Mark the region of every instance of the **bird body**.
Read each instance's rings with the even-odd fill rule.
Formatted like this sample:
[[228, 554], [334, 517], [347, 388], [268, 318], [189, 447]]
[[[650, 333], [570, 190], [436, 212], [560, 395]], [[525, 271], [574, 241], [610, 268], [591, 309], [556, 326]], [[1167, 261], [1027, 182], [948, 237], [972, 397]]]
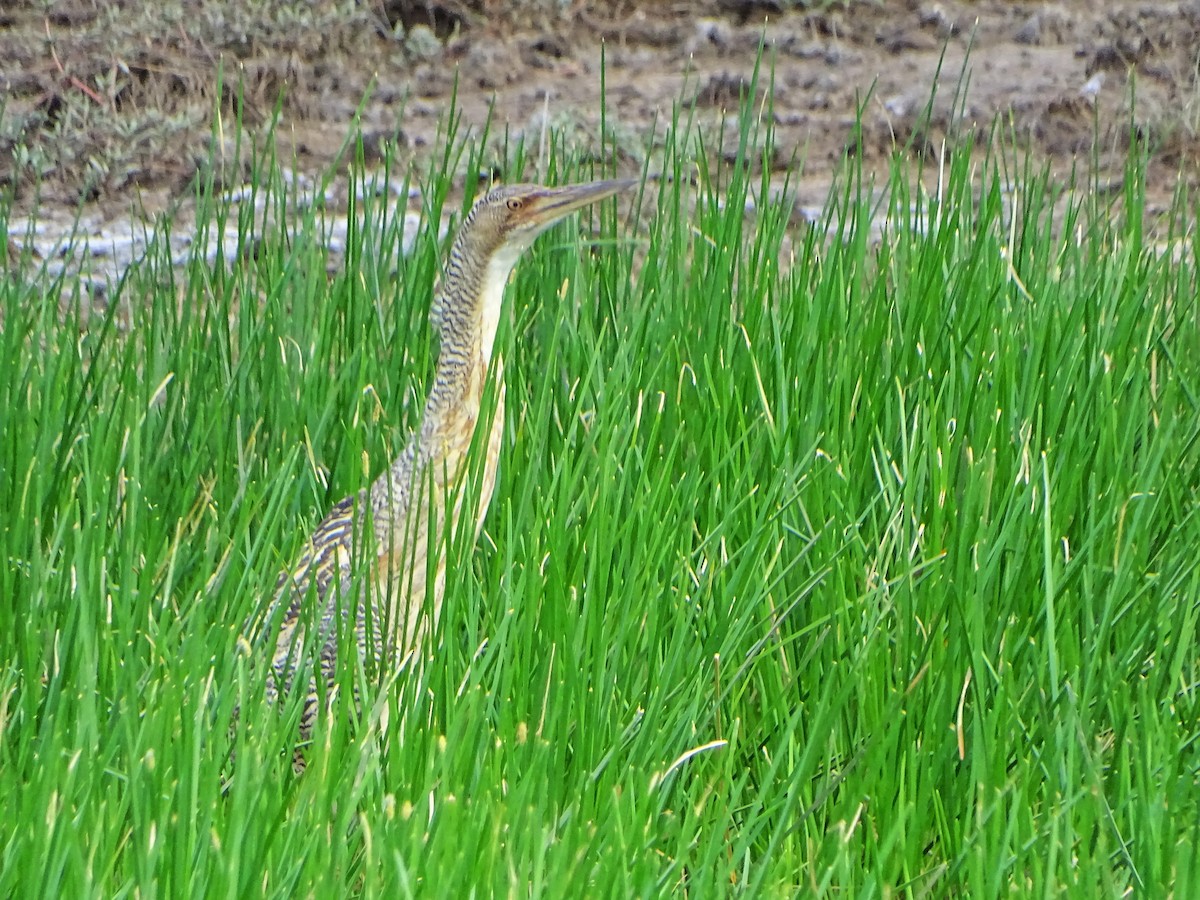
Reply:
[[[318, 713], [321, 690], [332, 699], [339, 654], [352, 637], [357, 660], [370, 671], [398, 672], [438, 620], [445, 583], [446, 550], [460, 520], [463, 505], [476, 488], [467, 477], [472, 450], [485, 453], [471, 515], [477, 537], [494, 491], [503, 432], [505, 394], [502, 358], [493, 354], [506, 285], [513, 268], [538, 235], [571, 212], [633, 186], [629, 181], [601, 181], [555, 188], [527, 185], [502, 186], [487, 193], [471, 208], [454, 241], [431, 312], [440, 341], [436, 371], [418, 429], [396, 460], [366, 489], [337, 503], [314, 531], [295, 565], [281, 574], [267, 619], [266, 635], [279, 620], [267, 683], [268, 700], [291, 692], [306, 653], [317, 652], [300, 725], [301, 740], [309, 739]], [[490, 375], [496, 401], [490, 419], [486, 419], [484, 397]], [[476, 441], [482, 418], [489, 430]], [[316, 615], [305, 612], [305, 603], [316, 604]], [[315, 624], [317, 633], [309, 639], [307, 622]], [[304, 760], [297, 753], [295, 764], [301, 770]]]

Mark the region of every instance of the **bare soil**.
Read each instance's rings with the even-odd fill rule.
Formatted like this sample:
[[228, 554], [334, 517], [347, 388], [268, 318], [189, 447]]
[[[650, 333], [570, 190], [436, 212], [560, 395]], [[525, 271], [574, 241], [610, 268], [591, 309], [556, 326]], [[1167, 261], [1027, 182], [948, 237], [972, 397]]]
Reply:
[[[166, 0], [162, 3], [10, 0], [0, 12], [0, 186], [13, 194], [18, 211], [78, 211], [102, 220], [156, 212], [188, 201], [195, 178], [216, 152], [231, 190], [249, 171], [249, 153], [237, 158], [230, 122], [239, 109], [252, 138], [267, 130], [277, 113], [280, 154], [301, 174], [349, 164], [338, 156], [358, 109], [368, 163], [390, 146], [402, 162], [421, 163], [444, 147], [440, 131], [453, 97], [461, 116], [459, 135], [479, 131], [490, 118], [492, 134], [537, 140], [549, 122], [586, 155], [617, 147], [620, 169], [636, 173], [678, 103], [690, 108], [711, 149], [749, 86], [761, 41], [774, 73], [761, 75], [758, 92], [776, 132], [775, 153], [756, 162], [780, 173], [802, 162], [798, 202], [819, 205], [847, 149], [882, 169], [897, 146], [916, 155], [938, 150], [944, 139], [985, 138], [997, 121], [1057, 173], [1096, 166], [1100, 178], [1119, 185], [1130, 140], [1145, 141], [1153, 153], [1148, 185], [1152, 205], [1165, 203], [1178, 184], [1200, 182], [1200, 2], [852, 2], [808, 10], [795, 0], [520, 0], [310, 0], [301, 4], [245, 0]], [[608, 143], [600, 139], [602, 57]], [[856, 109], [862, 105], [861, 144], [855, 132]]]

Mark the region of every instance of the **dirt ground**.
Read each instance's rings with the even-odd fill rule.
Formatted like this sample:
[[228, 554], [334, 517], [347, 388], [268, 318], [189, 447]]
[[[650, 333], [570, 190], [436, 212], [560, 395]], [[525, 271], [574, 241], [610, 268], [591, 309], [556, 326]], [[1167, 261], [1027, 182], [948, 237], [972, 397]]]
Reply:
[[[215, 151], [227, 164], [235, 154], [230, 119], [241, 97], [244, 124], [257, 136], [279, 111], [278, 145], [300, 177], [349, 165], [337, 156], [359, 107], [368, 163], [390, 145], [401, 163], [421, 163], [444, 147], [439, 131], [456, 90], [461, 134], [479, 130], [491, 116], [491, 133], [537, 141], [548, 121], [585, 154], [616, 146], [620, 169], [634, 175], [654, 149], [675, 104], [695, 105], [695, 122], [710, 138], [737, 125], [728, 118], [751, 78], [761, 40], [775, 69], [769, 114], [776, 131], [776, 153], [759, 163], [778, 175], [801, 159], [797, 203], [819, 207], [843, 152], [854, 147], [855, 106], [863, 105], [863, 159], [882, 170], [897, 145], [922, 154], [969, 133], [985, 136], [997, 120], [1058, 173], [1097, 162], [1102, 183], [1118, 184], [1131, 135], [1153, 148], [1149, 185], [1151, 207], [1166, 203], [1180, 180], [1200, 184], [1200, 2], [867, 2], [808, 4], [795, 0], [337, 0], [165, 0], [161, 3], [9, 0], [0, 11], [0, 188], [13, 194], [18, 213], [38, 209], [39, 220], [69, 219], [82, 205], [84, 222], [102, 223], [186, 205], [196, 177]], [[248, 153], [222, 171], [222, 185], [233, 190], [248, 171]], [[608, 141], [600, 132], [602, 52]], [[10, 233], [30, 228], [27, 217], [9, 222]], [[955, 92], [965, 70], [966, 90]]]

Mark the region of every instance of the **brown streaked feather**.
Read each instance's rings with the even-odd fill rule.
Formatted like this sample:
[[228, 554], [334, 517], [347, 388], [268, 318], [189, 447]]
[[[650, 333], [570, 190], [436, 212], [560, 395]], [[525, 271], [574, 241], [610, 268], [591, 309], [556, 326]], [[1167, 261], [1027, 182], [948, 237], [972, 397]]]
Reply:
[[[301, 741], [308, 741], [318, 716], [322, 689], [328, 701], [335, 695], [339, 635], [355, 640], [358, 661], [370, 670], [399, 671], [438, 621], [445, 584], [447, 535], [457, 528], [467, 492], [467, 466], [478, 427], [490, 368], [495, 385], [493, 419], [481, 447], [486, 454], [470, 518], [477, 538], [495, 488], [503, 431], [505, 391], [502, 358], [491, 359], [506, 281], [520, 256], [546, 227], [572, 211], [633, 186], [634, 182], [599, 182], [558, 188], [522, 185], [494, 189], [474, 205], [453, 243], [431, 311], [440, 342], [437, 368], [419, 429], [398, 459], [365, 490], [339, 501], [317, 527], [295, 565], [280, 576], [265, 627], [278, 627], [266, 686], [269, 701], [292, 692], [303, 660], [315, 657], [313, 675], [308, 678], [300, 728]], [[299, 748], [293, 759], [297, 771], [305, 765]], [[355, 564], [359, 556], [367, 556], [361, 569]]]

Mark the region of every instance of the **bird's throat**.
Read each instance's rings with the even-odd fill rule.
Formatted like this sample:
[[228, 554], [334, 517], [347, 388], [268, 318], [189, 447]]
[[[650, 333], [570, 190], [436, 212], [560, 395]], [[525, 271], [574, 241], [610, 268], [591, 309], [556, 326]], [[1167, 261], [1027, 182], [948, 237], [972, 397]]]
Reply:
[[479, 303], [480, 350], [484, 363], [490, 363], [502, 311], [504, 294], [510, 275], [525, 247], [518, 245], [506, 245], [498, 250], [490, 259], [486, 268]]

